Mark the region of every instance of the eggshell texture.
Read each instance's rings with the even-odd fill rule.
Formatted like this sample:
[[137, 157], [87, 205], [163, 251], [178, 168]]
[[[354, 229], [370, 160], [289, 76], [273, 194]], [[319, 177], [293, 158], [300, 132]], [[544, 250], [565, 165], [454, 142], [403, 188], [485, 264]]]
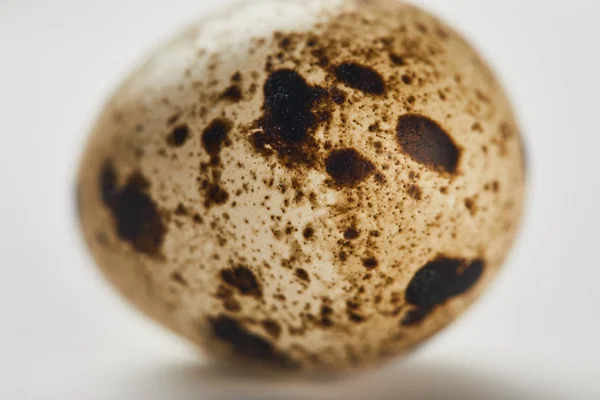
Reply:
[[198, 345], [216, 359], [304, 371], [352, 369], [374, 365], [416, 346], [456, 318], [494, 278], [513, 242], [522, 211], [525, 180], [524, 151], [510, 105], [493, 74], [471, 46], [444, 23], [413, 6], [391, 0], [261, 0], [239, 4], [230, 11], [203, 20], [154, 53], [142, 67], [133, 73], [107, 103], [89, 140], [78, 177], [79, 214], [85, 238], [99, 266], [119, 291], [147, 314]]

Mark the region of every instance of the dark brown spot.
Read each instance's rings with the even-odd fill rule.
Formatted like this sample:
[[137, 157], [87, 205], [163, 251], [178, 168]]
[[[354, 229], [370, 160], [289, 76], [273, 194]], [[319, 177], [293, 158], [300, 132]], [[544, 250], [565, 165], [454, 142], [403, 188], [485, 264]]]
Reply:
[[277, 321], [270, 319], [265, 319], [267, 320], [262, 321], [262, 325], [266, 332], [271, 336], [276, 339], [280, 337], [282, 330], [281, 326]]
[[452, 298], [466, 293], [475, 285], [482, 275], [485, 264], [483, 260], [478, 259], [471, 262], [465, 260], [442, 257], [428, 263], [416, 273], [406, 289], [405, 298], [407, 303], [412, 305], [416, 308], [406, 314], [402, 322], [403, 325], [408, 326], [420, 323], [435, 307], [443, 304]]
[[405, 59], [401, 56], [394, 53], [390, 53], [389, 57], [393, 64], [397, 65], [398, 66], [403, 66], [406, 64]]
[[422, 199], [422, 191], [420, 187], [416, 185], [412, 184], [408, 186], [407, 191], [408, 194], [417, 201]]
[[275, 37], [277, 40], [278, 38], [278, 44], [281, 49], [285, 50], [289, 50], [292, 44], [292, 40], [291, 37], [283, 35], [281, 32], [276, 32]]
[[241, 101], [243, 97], [242, 92], [239, 86], [234, 84], [230, 86], [222, 93], [221, 98], [232, 102], [237, 102]]
[[333, 326], [333, 319], [332, 321], [333, 309], [328, 305], [323, 304], [321, 308], [320, 313], [320, 318], [319, 322], [322, 327], [327, 328]]
[[446, 132], [437, 123], [426, 117], [414, 114], [407, 114], [400, 117], [397, 126], [397, 139], [402, 150], [406, 154], [415, 161], [434, 169], [444, 171], [452, 174], [456, 174], [460, 156], [460, 151]]
[[306, 282], [310, 282], [310, 278], [308, 272], [305, 270], [301, 268], [297, 268], [295, 271], [295, 276], [302, 280]]
[[310, 227], [312, 226], [307, 226], [303, 231], [303, 237], [308, 240], [312, 238], [314, 235], [314, 228]]
[[381, 95], [385, 94], [385, 84], [381, 75], [371, 68], [356, 63], [352, 63], [343, 63], [337, 66], [334, 71], [336, 78], [348, 86], [368, 94]]
[[174, 212], [176, 216], [185, 216], [189, 213], [188, 212], [185, 206], [181, 203], [179, 203]]
[[359, 324], [365, 321], [366, 320], [365, 317], [359, 314], [354, 311], [350, 310], [348, 310], [347, 313], [349, 320], [355, 323]]
[[350, 148], [345, 148], [332, 151], [326, 160], [326, 171], [333, 179], [338, 186], [349, 187], [354, 187], [367, 178], [375, 171], [374, 165], [354, 149]]
[[256, 149], [267, 154], [273, 149], [286, 163], [288, 167], [300, 164], [313, 166], [317, 146], [312, 135], [319, 122], [318, 115], [312, 110], [327, 93], [321, 88], [310, 86], [301, 75], [292, 70], [284, 69], [271, 73], [264, 86], [264, 116], [257, 122], [262, 131], [253, 135], [253, 143]]
[[407, 75], [402, 75], [401, 79], [403, 83], [407, 85], [411, 85], [413, 81], [413, 78], [411, 76]]
[[204, 131], [202, 135], [202, 143], [204, 148], [211, 157], [218, 157], [224, 145], [226, 145], [228, 140], [228, 134], [232, 128], [232, 124], [230, 121], [223, 119], [214, 119]]
[[343, 262], [347, 261], [348, 257], [348, 254], [346, 252], [342, 251], [340, 252], [339, 253], [339, 257], [342, 262]]
[[205, 198], [204, 206], [209, 208], [215, 205], [222, 205], [226, 204], [229, 198], [228, 192], [224, 189], [217, 183], [207, 183], [201, 187], [203, 192], [204, 192]]
[[212, 121], [202, 134], [202, 145], [210, 156], [210, 163], [202, 163], [201, 168], [202, 174], [212, 170], [211, 178], [197, 178], [200, 185], [200, 190], [204, 195], [205, 198], [204, 207], [209, 208], [215, 205], [225, 205], [229, 199], [229, 194], [221, 185], [221, 170], [217, 167], [222, 167], [220, 155], [223, 147], [230, 144], [228, 134], [232, 127], [232, 123], [228, 120], [220, 118]]
[[376, 268], [379, 264], [377, 259], [373, 257], [369, 257], [363, 260], [363, 266], [367, 268], [368, 269], [372, 269]]
[[133, 173], [129, 178], [125, 186], [119, 189], [117, 185], [117, 178], [115, 170], [110, 162], [106, 162], [102, 169], [100, 177], [100, 189], [103, 202], [111, 211], [116, 224], [117, 235], [123, 240], [128, 242], [138, 251], [152, 257], [162, 258], [161, 249], [167, 229], [158, 211], [158, 207], [149, 194], [150, 185], [146, 178], [138, 172]]
[[188, 125], [179, 125], [174, 128], [171, 133], [167, 139], [167, 144], [172, 147], [180, 147], [184, 145], [188, 139], [190, 133]]
[[194, 214], [194, 216], [192, 218], [193, 222], [197, 224], [202, 224], [204, 222], [202, 218], [199, 214]]
[[237, 82], [237, 83], [241, 82], [242, 78], [242, 76], [240, 72], [238, 71], [232, 75], [231, 80], [233, 82]]
[[346, 303], [347, 308], [351, 310], [358, 310], [360, 307], [360, 303], [357, 302], [352, 300], [347, 300]]
[[344, 233], [344, 238], [348, 240], [352, 240], [357, 239], [360, 235], [359, 231], [353, 226], [347, 228]]
[[221, 279], [227, 284], [237, 289], [242, 295], [258, 297], [262, 296], [262, 289], [255, 275], [251, 270], [244, 266], [236, 266], [238, 267], [221, 271]]
[[299, 367], [298, 363], [279, 351], [266, 339], [245, 329], [239, 322], [225, 315], [221, 315], [209, 320], [214, 336], [220, 340], [230, 344], [237, 355], [250, 360], [264, 362], [278, 367], [294, 369]]
[[476, 202], [473, 198], [466, 198], [464, 202], [465, 206], [469, 212], [472, 216], [476, 215], [478, 208]]
[[330, 61], [324, 49], [318, 48], [314, 48], [311, 50], [311, 54], [317, 59], [317, 64], [321, 67], [323, 68], [329, 65]]

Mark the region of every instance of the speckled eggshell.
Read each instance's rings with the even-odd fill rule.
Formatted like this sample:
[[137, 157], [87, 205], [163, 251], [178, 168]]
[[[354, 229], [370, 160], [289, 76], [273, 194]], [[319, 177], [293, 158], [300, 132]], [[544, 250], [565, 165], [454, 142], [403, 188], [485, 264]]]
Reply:
[[107, 103], [91, 134], [78, 176], [78, 200], [81, 225], [94, 258], [111, 282], [145, 313], [201, 347], [214, 359], [308, 371], [338, 371], [371, 366], [411, 349], [451, 322], [480, 295], [496, 274], [512, 245], [522, 212], [525, 180], [524, 151], [509, 102], [494, 75], [471, 46], [445, 24], [416, 7], [392, 0], [259, 0], [238, 4], [228, 12], [207, 18], [152, 54], [146, 63], [129, 77]]

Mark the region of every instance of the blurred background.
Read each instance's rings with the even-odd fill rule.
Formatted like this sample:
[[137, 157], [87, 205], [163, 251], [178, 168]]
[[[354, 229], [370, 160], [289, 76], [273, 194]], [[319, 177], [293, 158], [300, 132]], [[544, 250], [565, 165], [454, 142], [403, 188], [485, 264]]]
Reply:
[[598, 50], [600, 2], [593, 0], [503, 0], [413, 0], [448, 21], [471, 40], [493, 65], [514, 101], [529, 148], [530, 169], [528, 206], [523, 230], [503, 273], [481, 301], [457, 322], [416, 353], [381, 370], [335, 382], [267, 382], [206, 369], [189, 346], [147, 320], [123, 302], [99, 276], [80, 239], [73, 213], [74, 175], [87, 132], [108, 95], [149, 50], [195, 18], [230, 2], [225, 0], [0, 0], [0, 354], [0, 399], [197, 399], [600, 399], [600, 110], [600, 57]]

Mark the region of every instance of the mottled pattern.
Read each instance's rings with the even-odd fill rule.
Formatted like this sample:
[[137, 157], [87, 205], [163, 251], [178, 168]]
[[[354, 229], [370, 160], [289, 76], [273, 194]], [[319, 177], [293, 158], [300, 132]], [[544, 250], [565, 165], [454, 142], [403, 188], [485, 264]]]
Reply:
[[490, 69], [464, 40], [443, 23], [415, 7], [390, 0], [256, 0], [193, 26], [165, 47], [154, 52], [146, 63], [126, 80], [104, 109], [90, 138], [77, 182], [79, 211], [85, 237], [99, 266], [119, 290], [143, 311], [221, 360], [239, 360], [293, 370], [340, 370], [374, 365], [412, 348], [444, 327], [477, 298], [499, 270], [512, 244], [522, 211], [525, 180], [524, 149], [509, 103]]

